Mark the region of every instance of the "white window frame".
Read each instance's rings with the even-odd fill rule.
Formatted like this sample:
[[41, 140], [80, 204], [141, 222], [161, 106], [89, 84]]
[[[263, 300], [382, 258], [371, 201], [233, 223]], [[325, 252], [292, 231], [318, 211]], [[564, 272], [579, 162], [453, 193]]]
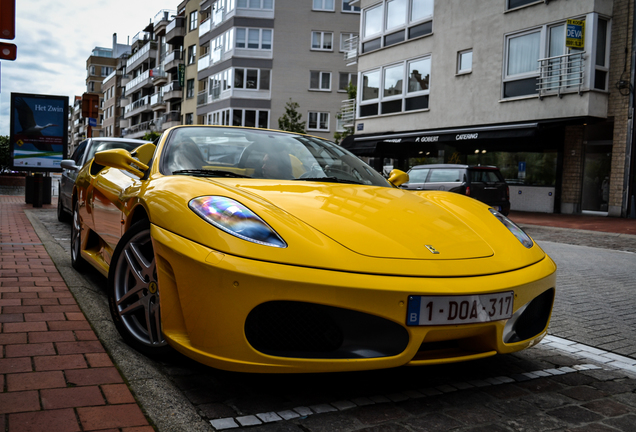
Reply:
[[358, 35], [358, 33], [346, 32], [341, 32], [340, 35], [340, 39], [339, 52], [347, 52], [344, 48], [345, 41], [353, 37], [359, 36]]
[[[308, 111], [307, 131], [330, 132], [330, 112], [312, 111]], [[310, 127], [310, 124], [312, 115], [316, 115], [316, 127]], [[326, 128], [321, 128], [320, 126], [324, 119], [326, 119]]]
[[525, 4], [511, 8], [510, 5], [510, 0], [506, 0], [506, 5], [505, 3], [506, 10], [514, 10], [526, 7], [534, 4], [545, 3], [545, 1], [543, 0], [528, 0]]
[[504, 48], [505, 50], [503, 71], [504, 75], [504, 82], [520, 80], [539, 76], [539, 66], [537, 62], [537, 70], [509, 75], [508, 69], [510, 41], [515, 38], [524, 36], [535, 33], [540, 33], [539, 52], [539, 59], [544, 58], [547, 50], [546, 43], [547, 45], [547, 39], [546, 34], [548, 26], [544, 25], [545, 26], [536, 27], [518, 32], [504, 35]]
[[[235, 67], [232, 74], [236, 78], [236, 70], [240, 69], [244, 71], [243, 74], [243, 82], [242, 87], [236, 87], [233, 80], [232, 85], [237, 89], [252, 91], [269, 91], [271, 88], [271, 69], [250, 68], [246, 67]], [[257, 70], [257, 79], [256, 88], [247, 88], [247, 70]], [[269, 77], [268, 88], [264, 89], [260, 88], [262, 77], [262, 71], [265, 70], [269, 72]]]
[[[235, 48], [240, 49], [261, 50], [265, 50], [267, 51], [272, 50], [273, 44], [273, 29], [269, 29], [248, 27], [240, 27], [235, 29], [236, 33], [235, 42]], [[249, 34], [250, 30], [259, 30], [259, 48], [249, 48]], [[270, 44], [270, 48], [263, 48], [263, 34], [266, 32], [270, 32], [271, 37]], [[239, 39], [239, 30], [244, 30], [245, 39], [241, 42], [241, 39]], [[239, 43], [244, 43], [245, 47], [239, 47], [238, 45]]]
[[[244, 6], [241, 5], [242, 1], [241, 0], [237, 0], [236, 7], [238, 9], [264, 10], [273, 10], [274, 8], [274, 0], [268, 0], [271, 2], [272, 6], [273, 7], [269, 8], [264, 7], [264, 5], [267, 0], [242, 0], [244, 1], [246, 5]], [[252, 2], [258, 2], [260, 6], [256, 7], [251, 7]]]
[[[331, 91], [331, 80], [332, 82], [331, 72], [325, 71], [312, 71], [314, 70], [310, 71], [310, 81], [309, 90], [314, 91], [322, 91], [327, 92]], [[311, 85], [311, 75], [314, 73], [318, 73], [318, 88], [312, 88]], [[329, 76], [329, 88], [322, 88], [323, 78], [325, 74]]]
[[[334, 41], [333, 32], [325, 31], [311, 31], [311, 51], [322, 51], [333, 52], [334, 48]], [[331, 47], [326, 49], [325, 44], [325, 36], [330, 34], [331, 40]], [[314, 35], [319, 35], [320, 47], [318, 48], [314, 47]]]
[[[337, 0], [312, 0], [312, 10], [315, 11], [321, 11], [334, 12], [335, 10], [335, 5]], [[326, 5], [328, 1], [330, 1], [333, 3], [333, 7], [331, 9], [327, 8], [327, 6]], [[316, 9], [315, 4], [316, 1], [320, 2], [321, 6], [317, 7]]]
[[[353, 6], [349, 5], [349, 0], [342, 0], [341, 3], [341, 12], [344, 13], [351, 13], [360, 14], [361, 11], [359, 6]], [[347, 5], [349, 9], [345, 9], [345, 4]]]
[[[382, 0], [382, 3], [376, 4], [368, 8], [362, 10], [361, 23], [361, 42], [368, 42], [380, 38], [380, 48], [383, 48], [385, 43], [384, 36], [391, 35], [400, 31], [404, 31], [404, 41], [410, 40], [408, 33], [410, 28], [433, 20], [434, 16], [434, 12], [429, 15], [423, 17], [415, 20], [411, 20], [413, 8], [413, 2], [418, 0], [406, 0], [407, 4], [405, 10], [406, 16], [403, 24], [387, 29], [388, 7], [388, 3], [392, 0]], [[380, 26], [380, 31], [372, 34], [366, 34], [365, 30], [368, 12], [381, 7]]]
[[198, 26], [198, 10], [193, 10], [189, 15], [189, 24], [188, 22], [189, 27], [189, 31], [197, 30]]
[[352, 82], [352, 78], [356, 77], [356, 87], [357, 85], [357, 73], [353, 72], [339, 72], [338, 79], [338, 92], [346, 92], [347, 90], [340, 87], [340, 79], [341, 75], [348, 75], [348, 76], [347, 87], [350, 82]]
[[[473, 56], [473, 49], [471, 48], [469, 49], [463, 50], [458, 52], [457, 57], [457, 65], [456, 74], [459, 75], [468, 74], [472, 73]], [[462, 58], [465, 54], [469, 54], [470, 52], [471, 56], [470, 68], [465, 69], [461, 69], [462, 62]]]
[[191, 65], [195, 63], [196, 63], [196, 51], [197, 45], [195, 44], [190, 46], [189, 45], [187, 52], [187, 65]]
[[[410, 92], [408, 90], [408, 83], [409, 65], [414, 62], [428, 59], [432, 65], [432, 54], [426, 54], [426, 55], [405, 60], [405, 61], [384, 65], [380, 68], [371, 69], [359, 73], [357, 99], [358, 107], [366, 105], [378, 104], [378, 116], [398, 114], [396, 113], [381, 114], [380, 109], [382, 102], [394, 101], [402, 99], [402, 108], [401, 113], [418, 111], [417, 110], [405, 111], [406, 105], [406, 99], [416, 97], [427, 95], [430, 97], [430, 91], [432, 80], [432, 74], [429, 68], [429, 80], [427, 89]], [[386, 70], [400, 65], [403, 67], [402, 90], [401, 94], [397, 95], [384, 96], [384, 91], [386, 75]], [[377, 98], [363, 100], [364, 92], [362, 85], [364, 81], [364, 75], [372, 74], [380, 72], [380, 79]]]
[[246, 111], [255, 111], [255, 116], [256, 122], [254, 127], [259, 127], [259, 118], [261, 112], [267, 112], [267, 123], [264, 128], [269, 128], [270, 121], [271, 119], [270, 110], [264, 109], [240, 108], [233, 108], [230, 114], [229, 120], [231, 125], [237, 126], [234, 123], [234, 115], [236, 111], [241, 111], [241, 126], [245, 126], [245, 119]]
[[[593, 55], [589, 57], [592, 64], [593, 71], [593, 75], [589, 84], [591, 89], [598, 91], [609, 91], [609, 75], [611, 47], [610, 40], [611, 42], [612, 20], [608, 17], [596, 15], [594, 21], [594, 36], [591, 43], [593, 44]], [[606, 29], [605, 54], [604, 65], [596, 65], [596, 59], [598, 54], [597, 49], [597, 44], [599, 27], [598, 22], [603, 19], [607, 24]], [[595, 88], [596, 71], [601, 71], [606, 73], [605, 90]]]

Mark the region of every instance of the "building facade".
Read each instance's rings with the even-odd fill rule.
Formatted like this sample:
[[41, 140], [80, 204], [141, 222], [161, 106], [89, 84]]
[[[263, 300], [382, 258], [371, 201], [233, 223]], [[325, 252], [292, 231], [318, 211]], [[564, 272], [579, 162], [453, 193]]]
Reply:
[[332, 139], [339, 127], [337, 115], [349, 81], [356, 80], [356, 66], [345, 66], [342, 61], [344, 41], [357, 33], [359, 24], [359, 8], [349, 6], [348, 0], [314, 0], [303, 3], [291, 0], [208, 0], [201, 3], [199, 14], [202, 18], [198, 30], [199, 55], [196, 67], [199, 85], [196, 100], [196, 113], [201, 123], [278, 129], [278, 119], [285, 114], [285, 105], [291, 101], [297, 103], [308, 133]]
[[579, 0], [575, 1], [491, 0], [472, 2], [457, 0], [361, 0], [354, 3], [362, 9], [359, 42], [356, 55], [359, 81], [356, 103], [355, 133], [342, 144], [359, 155], [373, 158], [372, 162], [380, 169], [388, 159], [403, 170], [420, 163], [454, 162], [498, 164], [510, 184], [512, 208], [518, 210], [575, 213], [584, 212], [624, 217], [630, 212], [633, 187], [633, 162], [630, 107], [633, 102], [633, 31], [634, 13], [632, 0]]

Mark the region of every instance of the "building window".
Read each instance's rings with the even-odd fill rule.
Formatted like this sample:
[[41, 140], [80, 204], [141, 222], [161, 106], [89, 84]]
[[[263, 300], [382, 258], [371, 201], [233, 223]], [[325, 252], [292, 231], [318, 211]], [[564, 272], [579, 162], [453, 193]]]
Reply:
[[232, 125], [235, 126], [255, 127], [262, 128], [268, 128], [269, 122], [269, 112], [264, 110], [234, 109], [232, 111]]
[[335, 2], [335, 0], [313, 0], [313, 4], [312, 9], [315, 10], [329, 11], [333, 11], [335, 10], [334, 6]]
[[473, 52], [471, 48], [470, 50], [466, 50], [458, 52], [457, 63], [457, 74], [461, 74], [470, 73], [472, 70], [472, 62]]
[[362, 51], [363, 53], [385, 47], [407, 40], [432, 33], [433, 0], [384, 0], [384, 1], [363, 11], [363, 21], [362, 26], [363, 34]]
[[312, 31], [312, 42], [311, 49], [314, 50], [333, 51], [333, 32]]
[[271, 50], [272, 46], [272, 29], [241, 28], [236, 28], [236, 47], [241, 48]]
[[234, 87], [244, 89], [265, 90], [269, 90], [270, 86], [270, 70], [266, 69], [252, 69], [234, 68]]
[[186, 94], [186, 98], [193, 98], [194, 96], [194, 79], [189, 79], [188, 81], [187, 79]]
[[543, 0], [506, 0], [506, 9], [512, 9], [534, 3], [538, 3], [539, 1], [543, 2]]
[[195, 63], [196, 59], [196, 45], [191, 45], [193, 46], [188, 47], [188, 52], [187, 63], [188, 65], [193, 64]]
[[341, 33], [340, 36], [340, 52], [344, 52], [348, 51], [347, 46], [347, 41], [352, 38], [356, 37], [359, 35], [356, 33]]
[[353, 86], [357, 86], [357, 75], [358, 74], [354, 73], [341, 72], [339, 75], [339, 85], [338, 90], [341, 91], [347, 91], [347, 89], [350, 82]]
[[111, 67], [102, 66], [101, 69], [101, 76], [103, 77], [107, 77], [112, 72], [113, 68]]
[[94, 65], [93, 65], [89, 67], [89, 75], [94, 76], [96, 75], [96, 70]]
[[[375, 70], [362, 73], [362, 90], [359, 97], [360, 117], [387, 114], [429, 108], [431, 57], [428, 56], [391, 65]], [[406, 89], [404, 83], [407, 83]]]
[[329, 131], [329, 112], [314, 112], [310, 111], [308, 114], [307, 130], [324, 131]]
[[88, 84], [88, 91], [91, 92], [95, 92], [95, 82], [91, 81]]
[[310, 90], [314, 90], [331, 91], [331, 73], [329, 72], [314, 71], [310, 71]]
[[593, 88], [600, 90], [607, 90], [608, 84], [607, 85], [609, 70], [608, 66], [609, 64], [609, 39], [608, 35], [609, 25], [609, 21], [600, 17], [598, 19], [596, 43], [596, 60], [595, 62]]
[[349, 4], [349, 0], [341, 0], [342, 2], [342, 9], [341, 7], [342, 12], [353, 13], [358, 13], [360, 12], [360, 8], [356, 6], [352, 6]]
[[237, 0], [237, 8], [260, 9], [267, 9], [269, 10], [273, 9], [273, 0]]
[[185, 116], [185, 125], [193, 125], [193, 113], [186, 113]]
[[191, 12], [189, 18], [189, 31], [193, 31], [193, 30], [197, 29], [198, 25], [198, 11], [194, 10], [196, 11]]

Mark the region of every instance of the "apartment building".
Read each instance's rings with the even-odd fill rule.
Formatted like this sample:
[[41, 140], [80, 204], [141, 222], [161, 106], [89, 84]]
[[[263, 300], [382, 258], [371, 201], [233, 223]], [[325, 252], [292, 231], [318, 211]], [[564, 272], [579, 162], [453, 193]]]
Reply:
[[[356, 78], [356, 67], [343, 65], [344, 42], [358, 31], [360, 15], [357, 7], [350, 6], [348, 0], [316, 0], [301, 2], [290, 0], [207, 0], [200, 3], [198, 34], [198, 59], [195, 66], [197, 73], [196, 115], [200, 123], [271, 128], [278, 129], [278, 120], [285, 112], [285, 104], [291, 100], [297, 103], [308, 133], [332, 139], [335, 132], [342, 129], [337, 118], [349, 81]], [[188, 48], [186, 72], [188, 81], [192, 79], [188, 69], [193, 58], [189, 54], [193, 45], [185, 44]], [[187, 84], [183, 111], [189, 114], [191, 107], [185, 108], [192, 84]], [[192, 11], [189, 20], [192, 32]]]
[[498, 165], [509, 182], [513, 210], [571, 213], [589, 213], [624, 217], [633, 212], [634, 160], [631, 116], [634, 94], [633, 0], [484, 0], [477, 2], [457, 0], [359, 0], [354, 3], [361, 8], [360, 36], [356, 51], [347, 55], [357, 61], [358, 86], [353, 134], [342, 143], [358, 155], [368, 157], [378, 169], [387, 163], [406, 169], [415, 164], [460, 162]]
[[126, 73], [126, 64], [131, 52], [131, 46], [126, 44], [118, 44], [117, 39], [117, 34], [113, 34], [113, 46], [119, 46], [119, 49], [113, 54], [116, 54], [116, 64], [113, 70], [102, 82], [103, 114], [102, 132], [100, 136], [109, 137], [121, 137], [121, 131], [120, 123], [123, 118], [122, 97], [124, 94], [124, 88], [130, 78]]

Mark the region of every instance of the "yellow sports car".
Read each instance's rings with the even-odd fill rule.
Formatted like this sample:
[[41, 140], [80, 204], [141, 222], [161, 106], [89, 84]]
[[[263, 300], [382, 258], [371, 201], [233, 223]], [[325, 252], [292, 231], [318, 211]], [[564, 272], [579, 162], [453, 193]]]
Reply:
[[270, 130], [215, 126], [178, 126], [165, 132], [157, 145], [145, 144], [130, 152], [120, 148], [101, 152], [79, 172], [73, 194], [72, 265], [79, 269], [89, 264], [107, 276], [111, 311], [116, 327], [126, 342], [145, 354], [160, 354], [171, 347], [206, 365], [233, 371], [277, 373], [349, 371], [464, 361], [525, 349], [537, 343], [547, 332], [555, 293], [556, 265], [517, 225], [485, 204], [463, 195], [438, 191], [413, 192], [396, 188], [409, 177], [396, 169], [388, 180], [338, 145], [316, 137]]

